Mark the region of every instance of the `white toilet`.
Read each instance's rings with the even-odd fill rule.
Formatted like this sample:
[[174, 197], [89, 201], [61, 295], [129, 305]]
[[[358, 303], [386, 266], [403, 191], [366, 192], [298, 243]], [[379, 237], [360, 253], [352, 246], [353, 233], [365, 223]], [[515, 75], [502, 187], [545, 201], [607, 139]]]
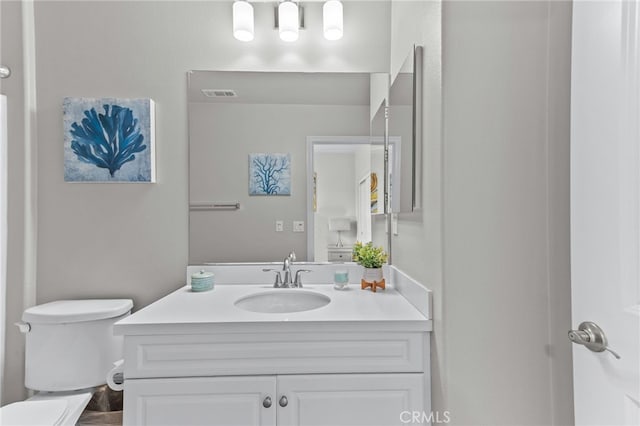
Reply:
[[122, 336], [113, 336], [113, 324], [130, 314], [133, 304], [128, 298], [107, 300], [62, 300], [32, 307], [23, 312], [22, 323], [17, 324], [26, 336], [25, 361], [25, 386], [38, 392], [26, 401], [10, 404], [0, 409], [0, 424], [9, 426], [38, 425], [75, 425], [92, 396], [95, 387], [105, 384], [107, 374], [113, 367], [113, 363], [122, 358]]

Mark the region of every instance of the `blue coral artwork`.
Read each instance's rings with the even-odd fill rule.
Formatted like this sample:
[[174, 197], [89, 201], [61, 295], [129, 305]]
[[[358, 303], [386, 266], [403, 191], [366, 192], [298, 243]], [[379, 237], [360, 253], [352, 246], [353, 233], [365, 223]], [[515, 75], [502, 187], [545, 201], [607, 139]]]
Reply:
[[69, 182], [123, 183], [155, 183], [155, 123], [154, 102], [150, 99], [82, 98], [66, 97], [63, 102], [64, 148], [64, 181]]
[[249, 195], [280, 196], [287, 195], [291, 195], [291, 158], [290, 154], [278, 153], [254, 153], [249, 155]]

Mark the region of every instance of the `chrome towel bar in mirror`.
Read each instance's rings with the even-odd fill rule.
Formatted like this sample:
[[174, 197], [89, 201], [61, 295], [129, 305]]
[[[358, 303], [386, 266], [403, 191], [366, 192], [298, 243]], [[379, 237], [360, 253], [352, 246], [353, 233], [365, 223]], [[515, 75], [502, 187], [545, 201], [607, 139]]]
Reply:
[[191, 203], [189, 205], [189, 210], [192, 211], [223, 210], [236, 210], [240, 209], [240, 203], [236, 201], [231, 202], [213, 202]]

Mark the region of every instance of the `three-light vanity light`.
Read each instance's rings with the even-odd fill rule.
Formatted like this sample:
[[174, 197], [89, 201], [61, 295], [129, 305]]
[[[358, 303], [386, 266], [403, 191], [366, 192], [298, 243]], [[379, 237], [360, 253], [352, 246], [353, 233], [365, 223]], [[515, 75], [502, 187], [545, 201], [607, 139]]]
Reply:
[[[292, 0], [282, 0], [279, 4], [276, 11], [276, 26], [278, 29], [280, 38], [284, 41], [289, 42], [297, 41], [302, 20], [302, 8], [299, 7], [298, 3]], [[252, 4], [247, 0], [236, 0], [233, 4], [233, 33], [235, 38], [241, 41], [251, 41], [254, 37], [254, 14]], [[338, 40], [342, 38], [343, 34], [343, 7], [340, 0], [327, 0], [323, 6], [323, 29], [324, 37], [328, 40]]]

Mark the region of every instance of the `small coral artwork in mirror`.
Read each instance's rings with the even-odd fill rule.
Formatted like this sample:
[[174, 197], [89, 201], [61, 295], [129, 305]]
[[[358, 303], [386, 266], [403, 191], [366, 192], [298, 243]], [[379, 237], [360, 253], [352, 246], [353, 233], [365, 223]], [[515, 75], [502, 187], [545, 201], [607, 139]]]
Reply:
[[63, 102], [64, 148], [64, 178], [66, 182], [125, 183], [155, 183], [155, 142], [154, 102], [150, 99], [82, 98], [66, 97]]
[[254, 153], [249, 155], [249, 195], [259, 195], [274, 196], [291, 195], [291, 159], [290, 154], [278, 153]]

